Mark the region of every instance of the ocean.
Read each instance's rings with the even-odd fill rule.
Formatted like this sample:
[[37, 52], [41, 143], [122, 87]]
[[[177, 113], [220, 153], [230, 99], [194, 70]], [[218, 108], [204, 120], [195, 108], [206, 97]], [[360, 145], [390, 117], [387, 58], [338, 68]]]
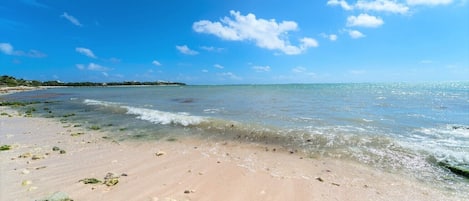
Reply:
[[109, 132], [116, 140], [157, 140], [182, 137], [193, 137], [208, 139], [234, 140], [282, 146], [295, 151], [301, 152], [312, 158], [329, 157], [361, 163], [406, 177], [411, 177], [455, 193], [466, 193], [469, 188], [469, 179], [451, 172], [448, 166], [469, 168], [469, 82], [446, 82], [442, 83], [326, 84], [243, 85], [197, 86], [95, 87], [80, 87], [58, 88], [11, 94], [1, 98], [13, 101], [41, 101], [29, 107], [35, 107], [34, 115], [58, 118], [64, 122], [71, 122], [89, 127], [96, 126]]

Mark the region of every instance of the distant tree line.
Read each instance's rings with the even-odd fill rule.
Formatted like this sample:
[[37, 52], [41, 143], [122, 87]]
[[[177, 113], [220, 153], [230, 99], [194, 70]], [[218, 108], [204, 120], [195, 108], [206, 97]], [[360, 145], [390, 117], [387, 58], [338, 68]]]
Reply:
[[150, 82], [129, 81], [119, 82], [100, 83], [98, 82], [71, 82], [49, 81], [45, 81], [43, 82], [35, 80], [30, 80], [18, 79], [11, 76], [4, 75], [0, 77], [0, 86], [16, 87], [17, 86], [29, 86], [33, 87], [44, 86], [118, 86], [153, 85], [186, 85], [185, 83], [160, 81]]

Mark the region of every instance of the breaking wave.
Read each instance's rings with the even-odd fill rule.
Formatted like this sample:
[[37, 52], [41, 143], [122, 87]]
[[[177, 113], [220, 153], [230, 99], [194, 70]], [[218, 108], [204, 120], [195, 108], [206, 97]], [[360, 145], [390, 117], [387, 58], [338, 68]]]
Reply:
[[136, 107], [126, 106], [119, 103], [110, 102], [94, 100], [89, 99], [85, 99], [83, 102], [87, 105], [110, 107], [124, 109], [126, 114], [134, 115], [138, 116], [135, 118], [151, 122], [155, 124], [167, 125], [170, 124], [185, 126], [195, 125], [199, 124], [205, 120], [205, 117], [193, 116], [187, 113], [181, 113], [183, 112], [177, 113], [165, 112], [153, 109], [142, 108]]

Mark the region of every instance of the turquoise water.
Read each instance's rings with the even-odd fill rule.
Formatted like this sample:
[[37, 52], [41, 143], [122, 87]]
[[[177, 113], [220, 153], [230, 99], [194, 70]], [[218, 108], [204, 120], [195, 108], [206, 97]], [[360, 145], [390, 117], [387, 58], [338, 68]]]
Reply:
[[[304, 152], [313, 157], [334, 157], [346, 160], [352, 160], [385, 170], [411, 176], [426, 182], [435, 182], [455, 191], [469, 188], [468, 180], [454, 174], [436, 164], [443, 161], [454, 165], [469, 166], [469, 82], [455, 82], [453, 83], [430, 83], [412, 84], [406, 83], [384, 84], [311, 84], [265, 85], [203, 86], [105, 87], [81, 88], [60, 88], [14, 94], [3, 98], [15, 100], [29, 100], [50, 101], [45, 105], [37, 105], [37, 111], [43, 115], [59, 117], [70, 113], [77, 114], [68, 120], [91, 125], [97, 124], [110, 131], [120, 139], [135, 138], [150, 140], [179, 135], [205, 137], [215, 137], [281, 145]], [[53, 113], [39, 109], [47, 106]]]

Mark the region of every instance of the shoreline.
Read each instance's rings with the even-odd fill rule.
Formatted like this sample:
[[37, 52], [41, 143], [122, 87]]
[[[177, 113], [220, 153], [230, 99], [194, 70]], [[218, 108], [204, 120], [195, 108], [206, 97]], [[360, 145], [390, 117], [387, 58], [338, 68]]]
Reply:
[[[455, 196], [410, 179], [352, 162], [327, 158], [307, 158], [299, 154], [291, 154], [286, 150], [265, 145], [253, 143], [194, 139], [187, 137], [164, 141], [114, 141], [111, 133], [76, 127], [71, 123], [61, 123], [55, 119], [22, 116], [14, 109], [7, 107], [0, 107], [0, 112], [10, 114], [0, 116], [0, 137], [2, 144], [12, 145], [12, 149], [0, 152], [1, 162], [1, 200], [34, 200], [46, 198], [56, 192], [62, 192], [75, 200], [456, 200]], [[86, 178], [94, 178], [102, 180], [108, 172], [118, 176], [118, 184], [111, 186], [100, 184], [85, 184], [79, 181]], [[24, 158], [18, 157], [28, 153], [32, 156]], [[53, 151], [54, 147], [59, 148], [65, 152]], [[34, 155], [38, 156], [33, 160]]]

